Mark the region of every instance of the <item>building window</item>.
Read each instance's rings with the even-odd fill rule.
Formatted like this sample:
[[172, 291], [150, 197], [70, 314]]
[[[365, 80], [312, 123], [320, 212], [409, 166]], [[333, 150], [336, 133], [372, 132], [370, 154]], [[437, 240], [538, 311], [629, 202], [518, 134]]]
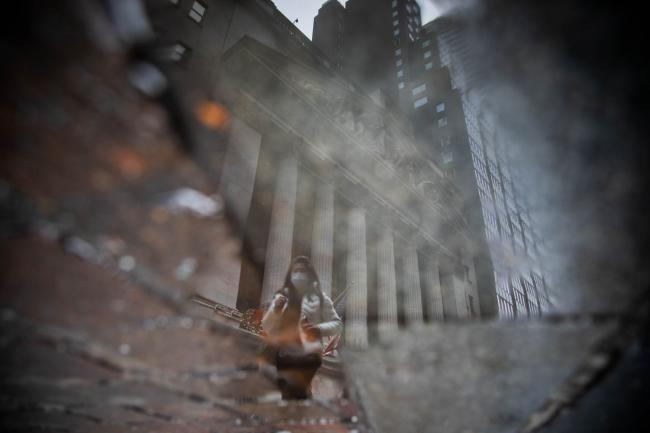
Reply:
[[400, 56], [402, 52], [401, 48], [396, 50], [395, 51], [395, 56]]
[[399, 28], [397, 29], [395, 29], [393, 35], [394, 33], [394, 37], [395, 36], [399, 35], [400, 31]]
[[398, 67], [402, 66], [403, 62], [401, 59], [398, 59], [396, 62], [396, 66]]
[[171, 4], [172, 3], [174, 5], [178, 5], [180, 1], [181, 0], [169, 0]]
[[398, 70], [397, 73], [397, 77], [399, 78], [403, 77], [404, 73], [403, 75], [403, 70]]
[[393, 0], [392, 2], [392, 6], [393, 8], [397, 7], [397, 0]]
[[489, 184], [485, 177], [481, 174], [480, 170], [475, 170], [475, 175], [477, 183], [479, 187], [479, 190], [481, 190], [487, 193], [490, 189], [489, 188]]
[[453, 161], [453, 153], [450, 151], [446, 151], [442, 153], [442, 160], [444, 164], [447, 164]]
[[206, 10], [206, 6], [204, 4], [197, 0], [195, 0], [189, 12], [189, 17], [194, 21], [199, 24], [203, 19], [205, 15]]
[[422, 42], [422, 47], [425, 48], [429, 46], [431, 42], [430, 40], [426, 40]]
[[436, 112], [439, 113], [444, 112], [445, 110], [445, 104], [446, 103], [442, 102], [436, 105]]
[[482, 188], [478, 188], [479, 198], [480, 196], [481, 203], [486, 203], [490, 201], [491, 199], [490, 195], [483, 189]]
[[426, 51], [423, 56], [425, 60], [426, 59], [431, 58], [432, 54], [431, 51]]
[[394, 11], [393, 11], [392, 15], [393, 17], [397, 17], [398, 15], [398, 11], [396, 10]]
[[431, 62], [429, 62], [424, 65], [425, 70], [431, 70], [433, 66], [433, 63]]
[[170, 61], [176, 62], [180, 62], [188, 54], [189, 48], [181, 42], [178, 42], [170, 47], [169, 46], [168, 57]]
[[441, 117], [443, 118], [438, 119], [438, 127], [442, 128], [443, 127], [447, 126], [447, 118], [445, 117]]
[[399, 25], [399, 20], [394, 20], [393, 22], [393, 26], [396, 27]]
[[412, 89], [412, 95], [415, 96], [420, 93], [424, 92], [426, 89], [426, 84], [422, 84], [417, 86]]
[[403, 82], [399, 82], [398, 84], [398, 88], [401, 90], [402, 89], [404, 89], [405, 85], [405, 83]]
[[416, 100], [414, 103], [414, 108], [419, 108], [427, 104], [428, 100], [429, 99], [425, 96]]

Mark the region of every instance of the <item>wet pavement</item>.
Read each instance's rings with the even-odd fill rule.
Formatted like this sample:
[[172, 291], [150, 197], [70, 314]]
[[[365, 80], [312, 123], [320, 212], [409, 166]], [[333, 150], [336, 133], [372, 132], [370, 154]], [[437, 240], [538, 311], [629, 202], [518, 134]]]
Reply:
[[[64, 251], [58, 244], [34, 237], [27, 237], [3, 243], [2, 262], [11, 272], [3, 274], [2, 340], [0, 349], [2, 392], [2, 431], [130, 431], [245, 432], [310, 431], [333, 432], [366, 431], [358, 425], [354, 407], [346, 399], [318, 396], [313, 401], [283, 402], [273, 383], [259, 373], [256, 362], [262, 343], [257, 337], [200, 315], [185, 315], [169, 307], [166, 302], [122, 278]], [[340, 380], [322, 376], [324, 390], [328, 381], [339, 381], [332, 388], [340, 387]], [[186, 309], [180, 302], [178, 310]]]
[[[121, 56], [89, 51], [83, 40], [67, 41], [69, 45], [55, 47], [52, 56], [62, 55], [67, 61], [49, 65], [16, 62], [0, 113], [7, 127], [1, 131], [5, 146], [0, 150], [1, 274], [0, 324], [0, 424], [2, 431], [97, 432], [367, 432], [353, 403], [346, 397], [341, 372], [335, 367], [315, 378], [313, 400], [284, 402], [274, 384], [258, 371], [257, 359], [264, 342], [226, 317], [212, 314], [189, 302], [196, 291], [209, 292], [212, 283], [241, 253], [238, 240], [224, 215], [213, 173], [199, 167], [183, 150], [176, 135], [170, 132], [164, 112], [129, 86]], [[219, 132], [213, 134], [215, 159], [219, 154]], [[76, 52], [72, 60], [57, 49]], [[50, 65], [47, 77], [41, 70]]]

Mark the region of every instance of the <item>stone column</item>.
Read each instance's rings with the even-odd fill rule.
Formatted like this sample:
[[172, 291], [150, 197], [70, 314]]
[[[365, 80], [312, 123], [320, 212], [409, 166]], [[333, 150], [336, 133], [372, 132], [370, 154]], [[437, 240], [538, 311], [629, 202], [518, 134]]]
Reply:
[[[232, 118], [228, 146], [224, 159], [222, 175], [220, 181], [220, 191], [237, 220], [244, 228], [250, 209], [254, 187], [261, 142], [261, 135], [255, 130], [237, 118]], [[239, 254], [233, 254], [223, 272], [217, 278], [213, 275], [208, 275], [205, 282], [200, 282], [196, 289], [202, 294], [221, 303], [230, 307], [236, 307], [240, 280], [241, 258]]]
[[282, 161], [279, 167], [271, 216], [269, 235], [267, 244], [261, 303], [269, 301], [275, 291], [281, 288], [291, 260], [295, 212], [297, 181], [297, 164], [295, 158], [291, 157]]
[[409, 245], [404, 248], [403, 266], [404, 278], [405, 302], [404, 306], [406, 322], [410, 325], [423, 322], [423, 308], [420, 281], [420, 277], [417, 251], [415, 247]]
[[364, 210], [356, 208], [350, 211], [348, 218], [347, 272], [348, 295], [346, 301], [346, 310], [345, 339], [347, 344], [357, 347], [366, 347], [368, 343], [367, 320], [367, 277], [366, 224]]
[[428, 302], [425, 306], [429, 317], [432, 321], [444, 321], [442, 292], [441, 288], [439, 266], [436, 258], [432, 258], [427, 256], [424, 262], [423, 271], [423, 275], [424, 289], [427, 294]]
[[334, 190], [332, 185], [324, 183], [319, 185], [316, 196], [315, 211], [313, 226], [311, 254], [311, 260], [318, 275], [321, 283], [321, 288], [323, 292], [330, 296], [332, 292], [333, 241], [334, 229]]
[[378, 329], [380, 339], [385, 339], [393, 335], [398, 328], [397, 305], [396, 280], [393, 236], [391, 228], [382, 228], [377, 248], [377, 275]]
[[438, 263], [442, 270], [440, 274], [444, 274], [440, 278], [443, 306], [444, 317], [447, 319], [453, 319], [462, 318], [463, 311], [466, 307], [464, 299], [464, 289], [461, 288], [459, 279], [455, 275], [454, 270], [456, 263], [453, 259], [445, 258]]

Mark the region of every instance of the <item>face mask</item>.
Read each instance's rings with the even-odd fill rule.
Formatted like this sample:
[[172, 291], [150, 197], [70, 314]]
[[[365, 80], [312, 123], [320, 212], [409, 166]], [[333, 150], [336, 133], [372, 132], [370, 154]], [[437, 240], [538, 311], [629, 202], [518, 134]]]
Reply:
[[299, 290], [304, 292], [310, 289], [310, 281], [309, 277], [306, 273], [302, 272], [295, 272], [291, 274], [291, 283]]
[[291, 275], [291, 283], [298, 288], [305, 286], [306, 287], [309, 283], [309, 277], [306, 273], [302, 272], [292, 272]]

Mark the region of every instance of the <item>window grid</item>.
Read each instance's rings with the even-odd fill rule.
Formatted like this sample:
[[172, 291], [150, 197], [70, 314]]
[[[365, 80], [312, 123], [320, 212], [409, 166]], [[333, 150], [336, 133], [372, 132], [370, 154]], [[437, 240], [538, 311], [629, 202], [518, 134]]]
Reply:
[[489, 239], [494, 240], [498, 240], [498, 227], [496, 217], [493, 213], [484, 207], [481, 209], [483, 210], [484, 220], [486, 228], [486, 232]]
[[[487, 174], [485, 167], [481, 160], [472, 152], [471, 152], [473, 164], [476, 172], [480, 174], [485, 179], [487, 179]], [[489, 187], [485, 190], [489, 191]], [[485, 181], [487, 185], [487, 180]]]
[[475, 170], [475, 174], [477, 182], [478, 187], [489, 197], [490, 197], [490, 190], [489, 185], [486, 179], [479, 171]]
[[508, 299], [500, 295], [498, 297], [498, 303], [500, 316], [508, 319], [512, 319], [515, 317], [514, 313], [514, 309], [511, 302], [507, 300]]

